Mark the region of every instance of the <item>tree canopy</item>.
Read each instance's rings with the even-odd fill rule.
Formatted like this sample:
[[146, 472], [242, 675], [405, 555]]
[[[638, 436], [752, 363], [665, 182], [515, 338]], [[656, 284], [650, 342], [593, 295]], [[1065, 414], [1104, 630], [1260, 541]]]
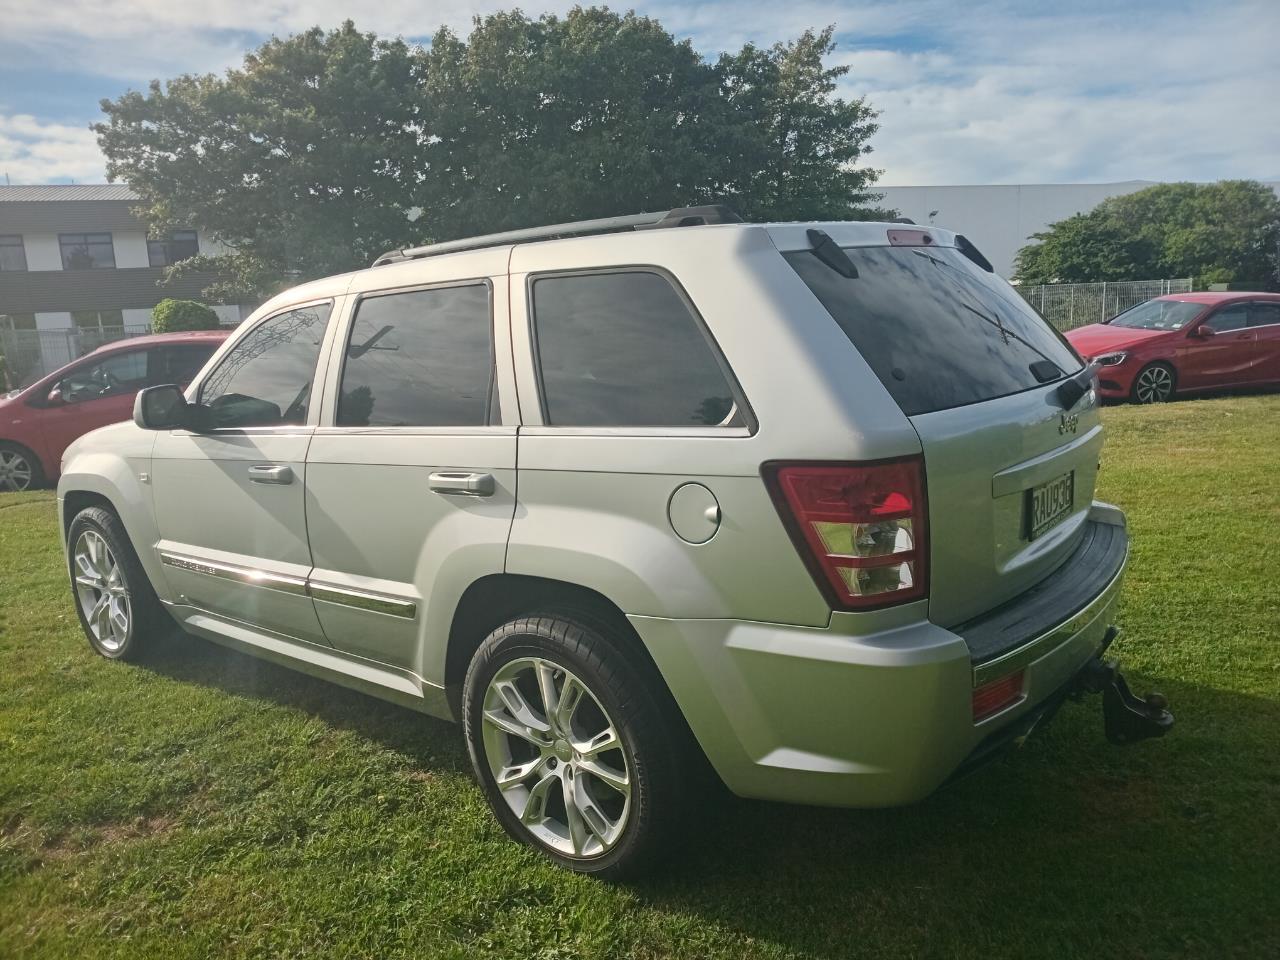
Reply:
[[101, 103], [106, 118], [94, 127], [112, 179], [125, 179], [142, 197], [141, 212], [153, 230], [195, 225], [235, 251], [208, 250], [174, 270], [217, 270], [225, 278], [205, 295], [228, 300], [261, 296], [291, 281], [364, 266], [386, 249], [523, 226], [713, 202], [727, 203], [749, 220], [874, 217], [876, 171], [864, 165], [877, 114], [864, 100], [837, 97], [835, 84], [847, 68], [823, 66], [834, 45], [830, 27], [765, 49], [750, 45], [710, 62], [651, 18], [577, 6], [564, 16], [530, 18], [515, 10], [477, 19], [467, 38], [441, 29], [426, 49], [360, 32], [350, 21], [331, 33], [316, 29], [268, 42], [224, 75], [181, 76]]
[[1194, 277], [1198, 285], [1219, 282], [1243, 282], [1275, 285], [1279, 281], [1280, 225], [1280, 200], [1272, 189], [1255, 181], [1234, 180], [1209, 184], [1177, 183], [1156, 185], [1127, 195], [1107, 199], [1092, 210], [1050, 225], [1047, 231], [1032, 236], [1036, 243], [1023, 247], [1016, 256], [1015, 275], [1025, 283], [1081, 282]]

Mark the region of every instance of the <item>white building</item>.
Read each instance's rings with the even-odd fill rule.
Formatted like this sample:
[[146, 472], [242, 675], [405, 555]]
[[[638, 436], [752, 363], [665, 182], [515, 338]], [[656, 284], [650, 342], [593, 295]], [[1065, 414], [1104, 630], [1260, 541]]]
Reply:
[[[921, 224], [934, 224], [963, 234], [981, 250], [1002, 276], [1011, 276], [1015, 257], [1019, 249], [1031, 241], [1032, 234], [1044, 231], [1050, 224], [1090, 210], [1106, 198], [1135, 192], [1155, 184], [1151, 181], [1127, 181], [1118, 183], [1074, 184], [904, 186], [875, 187], [885, 195], [882, 204]], [[1280, 194], [1280, 180], [1267, 183]]]

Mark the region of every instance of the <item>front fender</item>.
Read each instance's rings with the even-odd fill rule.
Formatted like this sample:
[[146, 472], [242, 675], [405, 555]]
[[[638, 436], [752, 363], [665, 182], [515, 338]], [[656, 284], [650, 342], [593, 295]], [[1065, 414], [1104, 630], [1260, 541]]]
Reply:
[[166, 582], [153, 546], [159, 538], [155, 520], [149, 477], [155, 434], [141, 429], [129, 421], [98, 429], [80, 438], [69, 447], [64, 455], [57, 493], [60, 528], [66, 550], [66, 530], [72, 519], [67, 503], [74, 507], [77, 495], [89, 494], [107, 500], [119, 516], [149, 580], [161, 599], [168, 600]]

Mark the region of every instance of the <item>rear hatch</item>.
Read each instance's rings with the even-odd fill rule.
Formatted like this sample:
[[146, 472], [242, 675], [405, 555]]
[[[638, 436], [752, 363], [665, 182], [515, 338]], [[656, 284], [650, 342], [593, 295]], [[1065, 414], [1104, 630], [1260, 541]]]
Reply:
[[809, 250], [783, 254], [855, 345], [916, 429], [923, 449], [929, 517], [930, 566], [929, 617], [943, 626], [953, 626], [999, 606], [1046, 577], [1069, 557], [1081, 538], [1094, 490], [1103, 433], [1092, 391], [1067, 410], [1058, 396], [1060, 384], [1083, 370], [1081, 360], [1061, 336], [981, 261], [921, 230], [891, 230], [893, 244], [842, 248], [857, 271], [838, 271]]

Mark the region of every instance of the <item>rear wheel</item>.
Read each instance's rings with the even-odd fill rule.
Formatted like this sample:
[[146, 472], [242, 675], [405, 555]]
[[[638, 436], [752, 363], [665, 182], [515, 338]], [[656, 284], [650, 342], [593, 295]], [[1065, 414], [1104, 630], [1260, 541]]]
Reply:
[[678, 733], [665, 717], [643, 667], [611, 628], [593, 620], [550, 615], [514, 620], [498, 628], [480, 645], [468, 670], [464, 690], [464, 728], [473, 766], [495, 815], [509, 834], [571, 870], [614, 878], [634, 872], [666, 852], [685, 792]]
[[43, 481], [43, 473], [39, 461], [29, 450], [16, 444], [0, 443], [0, 491], [18, 492], [39, 487]]
[[68, 533], [70, 575], [79, 619], [92, 649], [109, 660], [136, 660], [142, 653], [147, 643], [170, 623], [146, 576], [118, 517], [102, 507], [91, 507], [83, 510], [72, 520]]
[[1176, 375], [1174, 369], [1167, 364], [1158, 362], [1146, 365], [1136, 376], [1132, 389], [1132, 399], [1138, 403], [1153, 403], [1169, 401], [1172, 397], [1176, 386]]

